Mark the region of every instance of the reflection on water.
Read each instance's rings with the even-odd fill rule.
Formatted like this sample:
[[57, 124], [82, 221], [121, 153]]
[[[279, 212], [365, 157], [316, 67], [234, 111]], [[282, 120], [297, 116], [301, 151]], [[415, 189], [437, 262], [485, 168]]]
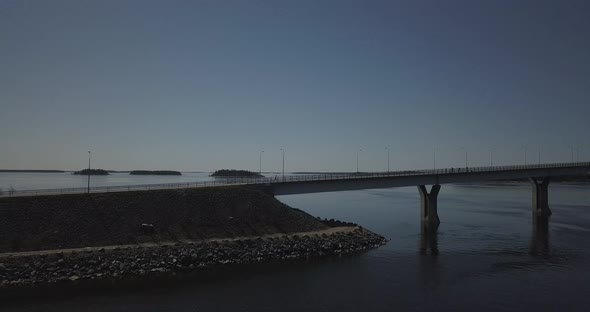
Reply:
[[532, 255], [545, 256], [550, 256], [549, 233], [549, 221], [550, 217], [537, 217], [533, 216], [531, 241], [530, 246], [530, 252]]
[[422, 223], [421, 228], [420, 242], [419, 249], [419, 270], [418, 270], [422, 286], [422, 287], [428, 291], [436, 290], [441, 284], [441, 277], [440, 279], [441, 270], [438, 255], [438, 229], [430, 229]]
[[429, 229], [427, 226], [423, 225], [421, 226], [420, 245], [420, 254], [426, 255], [429, 250], [431, 255], [436, 256], [438, 255], [438, 244], [437, 239], [438, 233], [438, 229]]

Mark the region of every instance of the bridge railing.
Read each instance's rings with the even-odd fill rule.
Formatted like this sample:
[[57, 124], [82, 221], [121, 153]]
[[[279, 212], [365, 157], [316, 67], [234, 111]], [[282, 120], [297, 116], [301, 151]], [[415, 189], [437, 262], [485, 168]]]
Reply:
[[[578, 162], [574, 163], [559, 163], [501, 166], [468, 167], [414, 170], [378, 172], [339, 173], [309, 174], [267, 177], [263, 178], [239, 177], [218, 178], [210, 181], [157, 184], [148, 184], [132, 185], [91, 187], [89, 190], [92, 193], [101, 193], [131, 191], [176, 189], [221, 186], [263, 184], [319, 181], [332, 180], [355, 179], [364, 179], [394, 177], [411, 176], [453, 174], [461, 174], [479, 172], [491, 172], [555, 168], [584, 167], [590, 167], [590, 162]], [[31, 190], [5, 190], [0, 193], [0, 197], [34, 196], [41, 195], [76, 194], [88, 192], [88, 188], [84, 187], [76, 188], [43, 189]]]

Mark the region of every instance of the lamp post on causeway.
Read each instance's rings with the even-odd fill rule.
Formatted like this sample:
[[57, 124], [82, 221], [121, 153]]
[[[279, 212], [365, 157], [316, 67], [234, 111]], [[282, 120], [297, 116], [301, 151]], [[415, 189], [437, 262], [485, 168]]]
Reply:
[[527, 154], [528, 146], [526, 145], [522, 145], [522, 147], [520, 148], [524, 149], [524, 165], [527, 166]]
[[359, 152], [363, 150], [361, 149], [359, 149], [356, 154], [356, 172], [358, 175], [359, 171]]
[[89, 154], [88, 161], [88, 167], [87, 184], [87, 192], [89, 195], [90, 191], [90, 179], [91, 161], [91, 151], [88, 151], [88, 156]]
[[390, 169], [390, 150], [388, 145], [387, 147], [384, 148], [387, 150], [387, 172], [389, 175]]
[[493, 150], [491, 147], [489, 151], [490, 153], [490, 167], [493, 167]]
[[460, 149], [465, 151], [465, 170], [468, 171], [468, 152], [466, 148], [464, 147], [460, 147]]
[[259, 157], [259, 175], [261, 175], [262, 167], [262, 153], [264, 153], [264, 150], [262, 150], [261, 152], [260, 150]]
[[280, 150], [282, 151], [282, 176], [284, 180], [284, 172], [285, 156], [285, 151], [282, 147]]
[[433, 170], [436, 170], [436, 148], [433, 148]]
[[468, 152], [465, 148], [465, 161], [466, 169], [468, 169]]

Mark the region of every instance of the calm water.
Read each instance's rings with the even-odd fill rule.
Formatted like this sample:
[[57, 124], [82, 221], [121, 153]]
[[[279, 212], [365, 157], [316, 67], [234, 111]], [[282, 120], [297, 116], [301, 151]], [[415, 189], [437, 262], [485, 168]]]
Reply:
[[[0, 173], [0, 188], [6, 190], [13, 188], [16, 190], [26, 190], [49, 189], [87, 187], [87, 176], [73, 174], [69, 173]], [[211, 173], [199, 173], [185, 172], [180, 176], [151, 176], [131, 175], [128, 173], [114, 173], [104, 176], [91, 176], [91, 187], [108, 186], [133, 185], [174, 183], [195, 182], [210, 181], [216, 179], [208, 176]], [[276, 173], [262, 173], [268, 177], [277, 175]]]
[[458, 186], [443, 185], [439, 199], [439, 214], [442, 222], [436, 237], [422, 237], [419, 224], [419, 198], [416, 188], [406, 188], [285, 196], [279, 197], [281, 201], [317, 216], [356, 222], [391, 239], [388, 245], [358, 255], [307, 262], [223, 269], [179, 282], [161, 282], [93, 292], [84, 291], [65, 294], [58, 292], [50, 298], [35, 297], [2, 302], [4, 311], [311, 311], [357, 311], [456, 310], [515, 311], [529, 310], [544, 311], [590, 311], [590, 186], [552, 185], [550, 191], [551, 207], [553, 211], [548, 231], [534, 231], [530, 219], [531, 192], [528, 186]]

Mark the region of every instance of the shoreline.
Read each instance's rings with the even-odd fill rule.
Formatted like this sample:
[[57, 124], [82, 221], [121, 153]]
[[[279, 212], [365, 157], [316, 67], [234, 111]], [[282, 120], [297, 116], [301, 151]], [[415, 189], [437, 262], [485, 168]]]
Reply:
[[188, 245], [201, 243], [224, 242], [254, 239], [278, 238], [288, 236], [294, 236], [317, 235], [337, 233], [344, 233], [353, 232], [359, 226], [341, 226], [337, 227], [333, 227], [322, 230], [303, 232], [269, 234], [254, 236], [229, 237], [225, 238], [213, 238], [201, 240], [189, 240], [167, 241], [133, 244], [111, 245], [103, 246], [85, 247], [71, 248], [40, 250], [17, 252], [0, 252], [0, 261], [5, 258], [12, 258], [32, 256], [63, 254], [90, 253], [88, 252], [122, 250], [136, 248], [153, 248], [171, 246], [176, 246], [179, 244], [188, 244]]
[[215, 238], [198, 241], [186, 241], [80, 248], [22, 252], [13, 252], [0, 254], [0, 289], [12, 289], [60, 284], [71, 284], [104, 280], [124, 280], [128, 278], [158, 276], [164, 274], [198, 271], [207, 268], [241, 264], [260, 263], [315, 258], [337, 255], [349, 254], [374, 248], [386, 244], [386, 238], [358, 226], [329, 228], [317, 231], [272, 234], [257, 236], [226, 238]]

